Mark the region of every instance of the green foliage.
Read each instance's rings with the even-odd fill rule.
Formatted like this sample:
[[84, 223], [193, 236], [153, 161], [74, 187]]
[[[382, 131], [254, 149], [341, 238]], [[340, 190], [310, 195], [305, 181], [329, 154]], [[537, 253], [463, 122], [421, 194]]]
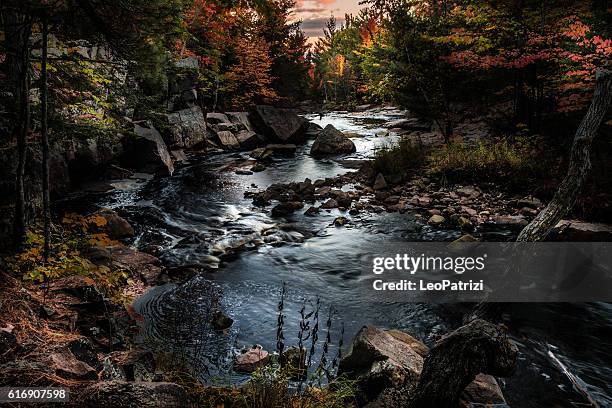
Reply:
[[408, 175], [410, 171], [420, 167], [425, 164], [428, 151], [426, 148], [407, 139], [403, 139], [393, 146], [386, 146], [378, 150], [375, 155], [374, 159], [371, 164], [375, 173], [381, 173], [386, 176], [403, 179]]

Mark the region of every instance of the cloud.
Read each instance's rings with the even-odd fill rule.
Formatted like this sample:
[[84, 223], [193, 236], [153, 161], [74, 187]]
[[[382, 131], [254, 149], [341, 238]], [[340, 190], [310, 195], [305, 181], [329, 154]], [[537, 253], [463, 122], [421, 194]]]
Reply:
[[294, 11], [297, 13], [320, 13], [324, 12], [328, 10], [326, 7], [314, 7], [310, 8], [298, 8]]
[[[312, 37], [316, 37], [321, 36], [326, 23], [329, 19], [329, 17], [320, 17], [318, 18], [304, 19], [301, 24], [301, 28], [307, 36]], [[336, 17], [336, 21], [338, 26], [344, 22], [343, 18]]]

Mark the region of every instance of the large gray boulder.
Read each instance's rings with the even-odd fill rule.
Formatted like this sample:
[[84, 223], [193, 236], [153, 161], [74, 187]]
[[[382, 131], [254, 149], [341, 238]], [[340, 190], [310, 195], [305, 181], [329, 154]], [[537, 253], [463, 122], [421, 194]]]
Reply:
[[245, 130], [241, 130], [235, 134], [235, 136], [240, 145], [241, 149], [246, 149], [248, 150], [257, 148], [265, 143], [265, 139], [260, 135], [253, 131]]
[[128, 166], [146, 171], [155, 171], [162, 166], [171, 176], [174, 171], [173, 161], [169, 152], [167, 146], [158, 130], [153, 125], [150, 121], [134, 122], [134, 131], [136, 138], [126, 152], [124, 159]]
[[311, 148], [310, 153], [313, 156], [327, 155], [352, 153], [356, 151], [356, 147], [354, 143], [340, 131], [330, 124], [325, 127], [316, 138]]
[[249, 118], [248, 112], [226, 112], [226, 115], [231, 123], [236, 124], [242, 125], [245, 129], [250, 131], [254, 131], [253, 126]]
[[207, 131], [204, 116], [200, 108], [196, 106], [191, 108], [181, 110], [167, 115], [169, 127], [169, 145], [173, 147], [188, 148], [192, 147], [204, 141], [207, 135]]
[[191, 406], [189, 398], [185, 390], [182, 386], [173, 383], [163, 382], [137, 382], [115, 381], [107, 381], [103, 382], [99, 382], [85, 388], [82, 393], [84, 406], [89, 407], [99, 407], [103, 406], [121, 408], [162, 407], [174, 407], [179, 408]]
[[281, 109], [266, 105], [258, 105], [249, 117], [257, 131], [272, 140], [281, 143], [302, 143], [305, 139], [305, 134], [308, 122], [307, 120], [299, 116], [289, 109]]

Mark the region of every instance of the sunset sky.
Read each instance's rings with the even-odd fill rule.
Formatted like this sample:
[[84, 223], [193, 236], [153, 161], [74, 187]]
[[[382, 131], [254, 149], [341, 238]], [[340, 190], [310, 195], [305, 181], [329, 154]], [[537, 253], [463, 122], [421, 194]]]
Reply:
[[351, 13], [356, 14], [361, 7], [358, 0], [298, 0], [295, 15], [295, 19], [302, 19], [302, 29], [309, 38], [313, 41], [318, 37], [322, 36], [325, 23], [333, 13], [340, 25], [343, 22], [345, 13]]

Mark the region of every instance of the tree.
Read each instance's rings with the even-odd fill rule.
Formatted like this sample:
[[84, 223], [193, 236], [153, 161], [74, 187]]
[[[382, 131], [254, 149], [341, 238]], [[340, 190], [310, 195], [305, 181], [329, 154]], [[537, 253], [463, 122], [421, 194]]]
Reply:
[[550, 203], [537, 215], [535, 219], [522, 230], [516, 241], [542, 241], [562, 218], [572, 209], [591, 167], [590, 156], [591, 145], [604, 118], [612, 104], [612, 72], [608, 69], [602, 69], [597, 72], [595, 92], [590, 106], [575, 135], [572, 147], [569, 167], [566, 175]]
[[269, 50], [268, 44], [262, 39], [256, 37], [249, 39], [244, 37], [236, 39], [235, 48], [235, 54], [238, 61], [232, 66], [227, 74], [228, 84], [226, 91], [227, 94], [231, 95], [231, 107], [238, 109], [246, 109], [253, 103], [268, 102], [278, 97], [274, 89], [272, 89], [272, 79], [271, 74], [272, 61], [268, 54]]

